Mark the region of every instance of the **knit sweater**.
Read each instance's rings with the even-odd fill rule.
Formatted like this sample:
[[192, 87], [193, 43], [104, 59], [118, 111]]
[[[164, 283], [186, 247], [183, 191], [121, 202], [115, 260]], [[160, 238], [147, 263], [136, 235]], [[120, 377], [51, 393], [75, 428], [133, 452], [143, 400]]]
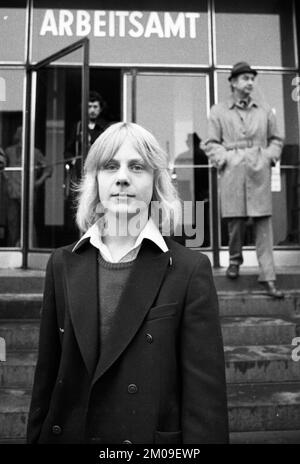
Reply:
[[128, 262], [112, 263], [104, 260], [104, 258], [99, 254], [98, 258], [99, 296], [99, 313], [100, 329], [99, 333], [100, 349], [100, 357], [101, 355], [101, 349], [105, 343], [114, 321], [114, 316], [123, 291], [124, 290], [132, 268], [134, 260]]

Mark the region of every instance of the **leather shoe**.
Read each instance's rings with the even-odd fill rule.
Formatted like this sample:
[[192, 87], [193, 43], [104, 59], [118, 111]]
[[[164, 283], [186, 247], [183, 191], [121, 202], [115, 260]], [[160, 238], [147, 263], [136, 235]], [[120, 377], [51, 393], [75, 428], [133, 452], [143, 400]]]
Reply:
[[274, 281], [265, 281], [267, 282], [262, 282], [264, 285], [266, 289], [267, 294], [272, 297], [276, 299], [280, 299], [284, 298], [284, 293], [276, 288]]
[[233, 264], [231, 263], [227, 269], [226, 272], [227, 277], [231, 279], [236, 279], [239, 275], [239, 265], [237, 264]]

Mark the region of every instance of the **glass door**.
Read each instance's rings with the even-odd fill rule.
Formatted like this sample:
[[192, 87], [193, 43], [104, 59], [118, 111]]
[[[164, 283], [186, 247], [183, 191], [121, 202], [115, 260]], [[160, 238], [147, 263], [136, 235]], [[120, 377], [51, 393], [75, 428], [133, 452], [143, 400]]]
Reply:
[[71, 243], [79, 238], [79, 231], [75, 225], [74, 214], [74, 201], [76, 197], [76, 187], [80, 179], [84, 160], [87, 154], [88, 148], [87, 111], [89, 88], [89, 44], [88, 39], [83, 39], [40, 62], [32, 66], [32, 110], [30, 146], [30, 150], [29, 245], [29, 250], [46, 250]]

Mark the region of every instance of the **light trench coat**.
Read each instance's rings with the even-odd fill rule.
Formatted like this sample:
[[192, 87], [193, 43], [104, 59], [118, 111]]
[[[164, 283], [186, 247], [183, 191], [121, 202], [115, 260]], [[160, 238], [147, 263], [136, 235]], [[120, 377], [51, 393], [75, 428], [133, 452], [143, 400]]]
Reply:
[[268, 216], [272, 215], [271, 167], [280, 157], [283, 144], [283, 137], [278, 131], [274, 112], [271, 108], [252, 99], [247, 108], [243, 110], [232, 98], [228, 101], [212, 106], [208, 126], [208, 138], [206, 142], [206, 153], [212, 164], [218, 168], [219, 174], [219, 185], [222, 217], [251, 217]]

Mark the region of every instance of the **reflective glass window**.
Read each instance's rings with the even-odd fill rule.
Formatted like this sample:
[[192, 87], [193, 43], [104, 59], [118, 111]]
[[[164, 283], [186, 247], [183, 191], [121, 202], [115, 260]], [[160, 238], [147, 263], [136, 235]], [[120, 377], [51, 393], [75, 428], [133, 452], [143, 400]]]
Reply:
[[215, 0], [215, 6], [216, 14], [215, 18], [216, 32], [216, 56], [218, 65], [232, 65], [239, 61], [249, 61], [252, 65], [259, 66], [284, 67], [295, 66], [295, 39], [293, 19], [293, 0], [255, 0], [248, 2], [240, 0]]
[[[173, 167], [173, 174], [184, 208], [184, 224], [187, 229], [181, 236], [183, 243], [190, 239], [188, 227], [197, 229], [198, 236], [193, 236], [194, 244], [187, 242], [188, 246], [197, 246], [201, 227], [204, 220], [203, 239], [199, 245], [210, 246], [210, 228], [209, 219], [210, 209], [209, 176], [208, 160], [203, 149], [203, 144], [207, 136], [207, 116], [208, 112], [207, 89], [207, 77], [203, 75], [157, 74], [138, 74], [136, 91], [137, 107], [137, 122], [154, 133], [161, 145], [171, 156]], [[197, 202], [204, 202], [204, 217], [201, 217], [201, 224], [197, 222], [197, 213], [199, 213]], [[192, 215], [188, 214], [189, 203], [191, 206]]]

